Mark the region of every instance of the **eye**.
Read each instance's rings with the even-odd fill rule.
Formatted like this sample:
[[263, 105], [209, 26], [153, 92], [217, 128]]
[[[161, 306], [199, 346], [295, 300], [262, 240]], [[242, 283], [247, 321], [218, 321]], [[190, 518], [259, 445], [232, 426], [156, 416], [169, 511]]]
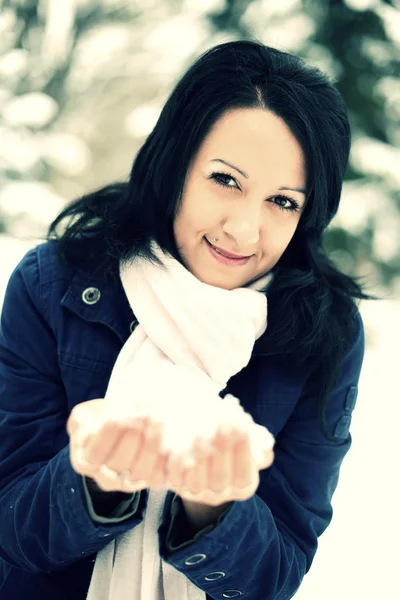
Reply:
[[[268, 199], [268, 201], [272, 201], [274, 205], [284, 212], [295, 212], [300, 210], [300, 205], [296, 201], [289, 197], [284, 195], [278, 195]], [[232, 176], [226, 173], [218, 172], [214, 172], [210, 175], [209, 179], [211, 179], [217, 184], [225, 188], [228, 188], [232, 190], [236, 189], [240, 190], [240, 187], [236, 179]], [[233, 181], [234, 185], [230, 185]]]
[[[240, 188], [235, 178], [228, 174], [219, 172], [213, 172], [209, 178], [213, 180], [214, 180], [214, 182], [223, 187], [233, 189], [240, 189]], [[232, 185], [228, 182], [232, 182], [235, 184], [233, 185]]]
[[275, 206], [277, 206], [280, 210], [285, 211], [292, 212], [301, 210], [300, 209], [300, 205], [294, 200], [284, 195], [277, 195], [279, 196], [274, 196], [272, 199]]

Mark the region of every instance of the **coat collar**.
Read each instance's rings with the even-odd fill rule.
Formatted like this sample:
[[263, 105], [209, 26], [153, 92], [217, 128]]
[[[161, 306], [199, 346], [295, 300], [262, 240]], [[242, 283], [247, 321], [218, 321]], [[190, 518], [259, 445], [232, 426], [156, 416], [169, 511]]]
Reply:
[[135, 320], [135, 316], [130, 306], [119, 277], [110, 275], [105, 276], [100, 274], [92, 275], [77, 269], [71, 280], [66, 292], [61, 300], [61, 304], [85, 320], [91, 322], [102, 323], [110, 328], [116, 333], [124, 344], [131, 333], [131, 325]]
[[[114, 331], [124, 344], [130, 336], [132, 329], [132, 325], [136, 324], [137, 320], [131, 308], [127, 298], [119, 275], [97, 273], [93, 275], [77, 265], [72, 275], [67, 290], [61, 300], [61, 305], [67, 308], [83, 319], [90, 322], [102, 323]], [[262, 355], [265, 332], [255, 343], [253, 355]], [[93, 303], [87, 304], [89, 290], [93, 290], [94, 294]], [[267, 275], [266, 283], [273, 279]]]

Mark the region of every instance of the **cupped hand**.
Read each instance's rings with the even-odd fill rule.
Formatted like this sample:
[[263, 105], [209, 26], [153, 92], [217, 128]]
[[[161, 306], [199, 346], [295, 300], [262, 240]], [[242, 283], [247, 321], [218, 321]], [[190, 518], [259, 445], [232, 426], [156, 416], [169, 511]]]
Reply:
[[161, 489], [166, 487], [166, 466], [169, 459], [169, 453], [161, 453], [161, 437], [162, 429], [160, 425], [152, 423], [147, 418], [139, 418], [129, 425], [106, 422], [96, 433], [89, 435], [86, 439], [82, 439], [83, 423], [88, 420], [98, 418], [104, 409], [105, 399], [97, 399], [78, 404], [72, 411], [67, 423], [67, 430], [70, 437], [70, 460], [75, 471], [82, 475], [93, 479], [97, 486], [104, 491], [119, 491], [127, 493], [132, 493], [146, 488]]
[[167, 467], [169, 474], [167, 486], [183, 499], [204, 505], [217, 506], [237, 500], [242, 501], [249, 499], [256, 491], [259, 485], [259, 470], [270, 467], [274, 460], [274, 453], [272, 449], [265, 452], [264, 462], [257, 466], [252, 455], [250, 442], [248, 434], [234, 429], [226, 429], [222, 427], [218, 431], [211, 444], [205, 444], [197, 440], [194, 445], [194, 464], [187, 468], [182, 460], [171, 457]]
[[71, 463], [76, 472], [92, 479], [103, 491], [119, 491], [130, 493], [144, 489], [169, 489], [184, 499], [205, 505], [216, 506], [236, 500], [246, 500], [256, 492], [259, 484], [259, 471], [272, 465], [274, 458], [274, 450], [266, 451], [263, 464], [257, 466], [252, 455], [248, 434], [234, 429], [220, 428], [211, 443], [202, 443], [198, 438], [194, 443], [192, 451], [192, 464], [189, 468], [182, 459], [161, 451], [162, 425], [152, 423], [149, 419], [141, 418], [130, 424], [106, 423], [95, 433], [82, 440], [82, 424], [88, 420], [98, 418], [105, 406], [105, 399], [96, 399], [77, 405], [72, 411], [67, 424], [67, 430], [70, 436], [70, 457]]

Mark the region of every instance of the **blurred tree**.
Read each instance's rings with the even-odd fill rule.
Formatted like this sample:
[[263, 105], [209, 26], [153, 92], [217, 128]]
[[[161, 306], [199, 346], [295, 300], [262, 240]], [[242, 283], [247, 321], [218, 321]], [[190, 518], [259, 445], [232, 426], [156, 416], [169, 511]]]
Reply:
[[226, 0], [225, 4], [221, 10], [212, 12], [207, 16], [216, 31], [231, 32], [238, 38], [244, 38], [251, 37], [252, 34], [250, 29], [243, 21], [243, 17], [246, 11], [253, 2], [250, 0]]
[[135, 153], [154, 124], [163, 103], [175, 81], [197, 55], [214, 44], [231, 39], [255, 38], [284, 50], [296, 52], [332, 75], [349, 109], [353, 133], [353, 148], [340, 210], [325, 237], [326, 249], [345, 271], [367, 276], [369, 282], [389, 288], [391, 283], [400, 280], [400, 242], [398, 233], [400, 205], [399, 145], [400, 133], [399, 39], [395, 24], [400, 18], [395, 2], [380, 0], [267, 0], [163, 0], [62, 0], [0, 0], [0, 228], [18, 236], [41, 233], [63, 203], [90, 189], [127, 176]]
[[[357, 3], [335, 0], [320, 2], [316, 0], [303, 0], [303, 9], [314, 16], [316, 24], [315, 34], [307, 41], [311, 46], [315, 44], [323, 47], [329, 51], [338, 67], [336, 71], [336, 84], [344, 99], [349, 110], [353, 134], [353, 151], [346, 179], [353, 182], [351, 189], [375, 189], [375, 205], [369, 216], [362, 232], [345, 228], [345, 221], [334, 222], [326, 234], [326, 247], [334, 254], [345, 259], [342, 266], [351, 265], [350, 272], [358, 271], [372, 259], [373, 269], [367, 269], [374, 283], [380, 282], [387, 286], [400, 274], [400, 250], [399, 239], [400, 215], [399, 172], [400, 153], [391, 150], [400, 140], [400, 106], [398, 92], [400, 65], [399, 47], [389, 35], [383, 16], [395, 17], [394, 2], [375, 2], [375, 9], [356, 9]], [[358, 194], [349, 199], [356, 200], [360, 211], [364, 209], [362, 194]], [[383, 10], [385, 4], [393, 8], [388, 14]], [[396, 93], [397, 102], [390, 102]], [[392, 225], [386, 220], [389, 213]], [[375, 162], [377, 168], [372, 168], [371, 162]], [[363, 158], [368, 152], [369, 158]]]

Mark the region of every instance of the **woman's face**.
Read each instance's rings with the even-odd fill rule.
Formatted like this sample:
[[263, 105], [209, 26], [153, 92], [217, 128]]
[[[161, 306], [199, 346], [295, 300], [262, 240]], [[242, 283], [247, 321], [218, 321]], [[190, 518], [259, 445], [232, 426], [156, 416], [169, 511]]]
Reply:
[[[235, 109], [224, 114], [204, 140], [187, 174], [180, 209], [174, 223], [174, 232], [177, 245], [184, 264], [199, 280], [210, 285], [226, 289], [242, 287], [271, 270], [276, 264], [288, 245], [297, 227], [305, 201], [306, 172], [304, 155], [299, 144], [284, 121], [269, 111], [261, 109]], [[220, 250], [247, 258], [236, 261], [225, 259], [210, 246], [209, 242]]]

